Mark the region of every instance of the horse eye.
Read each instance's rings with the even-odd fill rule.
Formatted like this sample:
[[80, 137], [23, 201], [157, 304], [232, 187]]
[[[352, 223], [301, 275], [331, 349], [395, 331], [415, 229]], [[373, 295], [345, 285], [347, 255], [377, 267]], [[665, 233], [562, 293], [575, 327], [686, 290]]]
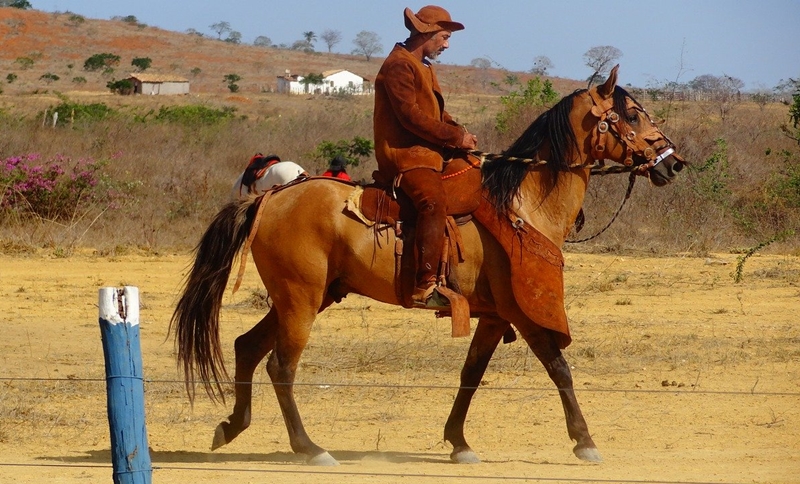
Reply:
[[634, 111], [632, 112], [628, 112], [627, 117], [627, 121], [629, 124], [633, 124], [637, 122], [638, 122], [638, 114]]

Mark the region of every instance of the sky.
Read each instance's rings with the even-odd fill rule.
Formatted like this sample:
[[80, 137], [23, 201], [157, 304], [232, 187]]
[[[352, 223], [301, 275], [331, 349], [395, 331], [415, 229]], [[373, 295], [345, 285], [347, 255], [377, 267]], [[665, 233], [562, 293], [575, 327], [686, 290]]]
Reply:
[[[488, 59], [497, 67], [519, 72], [530, 71], [537, 56], [546, 56], [553, 63], [548, 75], [579, 80], [587, 79], [592, 73], [582, 57], [591, 47], [609, 45], [621, 50], [619, 84], [640, 87], [661, 86], [668, 82], [688, 82], [700, 75], [731, 76], [744, 82], [746, 91], [771, 89], [783, 80], [800, 78], [800, 0], [450, 0], [436, 3], [448, 9], [453, 19], [464, 24], [465, 30], [453, 34], [449, 49], [438, 59], [445, 64], [469, 65], [476, 58]], [[140, 23], [182, 33], [191, 28], [212, 37], [217, 35], [209, 26], [224, 21], [241, 34], [243, 43], [252, 43], [257, 36], [268, 36], [273, 43], [290, 45], [310, 30], [319, 35], [328, 28], [342, 33], [342, 40], [332, 52], [349, 53], [354, 49], [353, 40], [360, 31], [375, 32], [381, 40], [384, 55], [408, 35], [403, 22], [403, 9], [408, 6], [414, 11], [429, 3], [406, 0], [293, 0], [289, 1], [237, 0], [215, 1], [141, 0], [122, 2], [107, 0], [29, 0], [34, 9], [49, 12], [70, 12], [97, 19], [134, 15]], [[320, 39], [314, 45], [319, 52], [328, 48]]]

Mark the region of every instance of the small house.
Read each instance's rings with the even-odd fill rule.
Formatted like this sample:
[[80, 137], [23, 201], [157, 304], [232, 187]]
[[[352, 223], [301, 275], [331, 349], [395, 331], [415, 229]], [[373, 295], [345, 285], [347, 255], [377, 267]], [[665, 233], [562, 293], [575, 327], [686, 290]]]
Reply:
[[136, 73], [130, 75], [129, 79], [133, 84], [135, 94], [160, 95], [189, 94], [189, 81], [185, 78], [179, 76], [164, 74]]
[[288, 69], [283, 76], [278, 76], [277, 83], [277, 91], [280, 93], [303, 94], [322, 94], [326, 95], [339, 94], [372, 94], [372, 88], [369, 80], [346, 70], [339, 69], [335, 70], [326, 71], [322, 73], [322, 82], [317, 84], [311, 84], [303, 82], [304, 76], [295, 74], [291, 75]]

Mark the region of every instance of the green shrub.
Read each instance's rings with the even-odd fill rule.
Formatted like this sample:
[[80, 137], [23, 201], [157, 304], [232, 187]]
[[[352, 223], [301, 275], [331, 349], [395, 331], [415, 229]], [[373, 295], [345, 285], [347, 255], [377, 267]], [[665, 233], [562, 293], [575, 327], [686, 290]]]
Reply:
[[49, 72], [39, 77], [41, 78], [38, 79], [46, 81], [49, 84], [55, 81], [57, 81], [61, 78], [57, 75]]
[[[552, 83], [548, 80], [543, 81], [538, 77], [529, 80], [524, 89], [520, 91], [514, 91], [505, 96], [501, 96], [500, 100], [503, 107], [496, 117], [496, 129], [502, 133], [507, 132], [511, 126], [512, 120], [516, 118], [523, 112], [525, 108], [534, 107], [545, 107], [553, 104], [559, 99], [559, 95], [553, 88]], [[514, 85], [513, 80], [509, 80], [509, 84]]]
[[343, 139], [334, 142], [326, 140], [317, 145], [316, 149], [312, 156], [318, 160], [329, 161], [337, 156], [342, 156], [346, 160], [348, 165], [358, 166], [362, 159], [370, 156], [374, 148], [374, 144], [372, 140], [356, 136], [350, 141]]
[[6, 80], [9, 84], [14, 82], [16, 81], [18, 77], [17, 75], [13, 73], [9, 73], [6, 77]]
[[127, 95], [132, 94], [134, 89], [134, 85], [132, 81], [128, 79], [124, 79], [120, 80], [113, 80], [108, 82], [106, 86], [111, 92], [123, 95]]
[[58, 124], [66, 124], [69, 120], [87, 122], [94, 122], [106, 119], [116, 114], [116, 111], [102, 103], [83, 104], [65, 101], [50, 110], [59, 113]]
[[19, 67], [20, 69], [25, 70], [29, 69], [34, 66], [35, 60], [30, 57], [22, 56], [24, 57], [18, 57], [15, 61], [15, 62]]
[[233, 118], [236, 109], [231, 107], [225, 107], [222, 109], [216, 109], [201, 105], [187, 105], [183, 106], [162, 106], [155, 116], [156, 120], [193, 126], [200, 125], [213, 125]]

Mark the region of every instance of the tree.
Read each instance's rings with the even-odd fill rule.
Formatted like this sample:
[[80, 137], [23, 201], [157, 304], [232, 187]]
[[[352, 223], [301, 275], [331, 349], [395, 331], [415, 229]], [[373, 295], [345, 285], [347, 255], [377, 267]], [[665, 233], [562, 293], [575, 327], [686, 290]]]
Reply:
[[0, 0], [0, 7], [8, 7], [26, 10], [33, 8], [30, 2], [26, 0]]
[[134, 58], [131, 63], [132, 66], [136, 67], [138, 71], [142, 72], [146, 70], [150, 67], [152, 63], [152, 59], [148, 57], [143, 58]]
[[106, 72], [110, 68], [119, 64], [120, 60], [120, 56], [109, 53], [101, 53], [99, 54], [95, 54], [86, 59], [83, 66], [85, 71], [97, 71], [103, 68]]
[[597, 46], [590, 48], [587, 52], [583, 54], [583, 58], [587, 66], [593, 70], [593, 74], [589, 78], [588, 87], [591, 87], [595, 79], [599, 76], [605, 76], [612, 68], [616, 60], [620, 58], [623, 54], [618, 48], [606, 45], [607, 46]]
[[241, 42], [242, 35], [240, 32], [231, 30], [233, 31], [229, 32], [227, 37], [224, 41], [229, 43], [236, 44], [240, 44]]
[[255, 46], [267, 47], [271, 47], [273, 46], [273, 42], [272, 41], [269, 37], [265, 36], [257, 36], [252, 44]]
[[226, 82], [229, 90], [233, 93], [238, 92], [239, 88], [238, 84], [235, 84], [239, 81], [243, 79], [238, 74], [232, 73], [230, 74], [226, 74], [223, 78], [223, 82]]
[[[791, 125], [785, 124], [781, 126], [781, 130], [790, 138], [796, 141], [800, 144], [800, 80], [795, 80], [790, 78], [787, 84], [789, 86], [794, 86], [794, 91], [792, 95], [792, 104], [790, 105], [789, 114]], [[798, 190], [800, 193], [800, 186], [798, 186]]]
[[305, 31], [307, 32], [303, 32], [303, 37], [309, 46], [309, 47], [313, 49], [313, 44], [314, 42], [317, 38], [316, 34], [312, 31]]
[[328, 52], [330, 53], [335, 45], [341, 42], [342, 38], [342, 34], [340, 31], [328, 29], [322, 33], [320, 37], [327, 47]]
[[305, 92], [310, 92], [310, 86], [322, 85], [324, 78], [322, 74], [309, 73], [308, 75], [304, 76], [299, 82], [305, 86]]
[[489, 69], [491, 66], [491, 61], [488, 59], [480, 57], [481, 58], [475, 58], [471, 60], [470, 65], [477, 68], [482, 69]]
[[231, 31], [231, 26], [229, 22], [225, 21], [220, 21], [209, 26], [212, 30], [218, 34], [218, 40], [222, 40], [222, 35]]
[[205, 35], [201, 32], [200, 32], [193, 28], [190, 28], [185, 31], [186, 34], [199, 37], [205, 37]]
[[352, 53], [356, 55], [364, 55], [368, 62], [374, 54], [383, 52], [383, 49], [380, 38], [375, 32], [367, 31], [360, 31], [352, 42], [356, 46]]
[[547, 70], [553, 68], [554, 66], [551, 60], [547, 56], [541, 55], [534, 58], [533, 66], [530, 72], [536, 75], [543, 76], [547, 75]]

